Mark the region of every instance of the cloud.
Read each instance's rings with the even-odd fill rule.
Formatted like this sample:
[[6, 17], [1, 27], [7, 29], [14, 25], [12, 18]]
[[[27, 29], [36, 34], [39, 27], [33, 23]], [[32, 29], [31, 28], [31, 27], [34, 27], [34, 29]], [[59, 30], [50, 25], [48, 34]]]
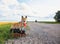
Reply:
[[[16, 21], [14, 20], [19, 21], [20, 20], [20, 16], [24, 15], [25, 17], [27, 15], [29, 17], [28, 20], [31, 19], [29, 20], [35, 20], [36, 19], [40, 20], [43, 19], [41, 20], [49, 19], [53, 19], [54, 16], [56, 11], [59, 10], [60, 10], [60, 5], [57, 4], [60, 4], [59, 1], [60, 0], [52, 0], [54, 1], [50, 0], [1, 0], [0, 3], [0, 11], [1, 9], [0, 13], [0, 17], [1, 19], [0, 20], [7, 20], [8, 22], [8, 20], [12, 21]], [[31, 17], [32, 18], [30, 18], [30, 17]], [[40, 18], [37, 18], [38, 17]]]
[[2, 4], [3, 6], [4, 2], [3, 4], [2, 0], [0, 0], [0, 6]]
[[32, 0], [17, 0], [17, 2], [21, 3], [25, 3], [29, 4]]
[[30, 1], [28, 0], [17, 0], [19, 3], [28, 2]]

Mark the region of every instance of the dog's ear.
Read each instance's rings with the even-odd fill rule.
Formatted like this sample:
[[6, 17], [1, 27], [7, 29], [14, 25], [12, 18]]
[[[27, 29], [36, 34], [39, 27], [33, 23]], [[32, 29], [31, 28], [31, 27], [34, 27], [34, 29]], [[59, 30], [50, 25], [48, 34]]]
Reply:
[[27, 16], [24, 17], [27, 18]]

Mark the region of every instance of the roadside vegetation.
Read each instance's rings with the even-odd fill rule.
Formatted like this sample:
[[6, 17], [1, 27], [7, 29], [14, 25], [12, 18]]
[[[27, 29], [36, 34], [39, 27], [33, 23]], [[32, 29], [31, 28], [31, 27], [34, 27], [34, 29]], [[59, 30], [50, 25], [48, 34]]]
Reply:
[[4, 24], [0, 25], [0, 44], [4, 44], [4, 42], [10, 38], [11, 38], [9, 30], [10, 30], [11, 23], [7, 24]]
[[42, 23], [53, 24], [60, 24], [60, 22], [50, 22], [46, 21], [42, 21], [38, 23]]

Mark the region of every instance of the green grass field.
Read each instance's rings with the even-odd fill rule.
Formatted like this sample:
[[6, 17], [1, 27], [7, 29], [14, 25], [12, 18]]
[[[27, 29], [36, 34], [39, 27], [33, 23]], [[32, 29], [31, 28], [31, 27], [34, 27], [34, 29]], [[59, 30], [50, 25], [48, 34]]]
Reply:
[[10, 38], [10, 33], [9, 32], [11, 24], [2, 24], [4, 25], [0, 25], [0, 44], [4, 44], [4, 42]]

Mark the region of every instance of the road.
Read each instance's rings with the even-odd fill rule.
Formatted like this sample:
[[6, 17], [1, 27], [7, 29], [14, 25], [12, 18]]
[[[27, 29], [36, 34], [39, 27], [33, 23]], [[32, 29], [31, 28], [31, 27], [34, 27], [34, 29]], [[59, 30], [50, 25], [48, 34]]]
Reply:
[[33, 35], [37, 36], [38, 39], [39, 37], [40, 41], [39, 42], [43, 44], [60, 44], [60, 24], [50, 24], [38, 23], [31, 23], [29, 24], [32, 31], [36, 33], [37, 34], [32, 35], [35, 36]]
[[[41, 23], [29, 22], [29, 25], [30, 29], [28, 34], [30, 34], [28, 36], [17, 39], [11, 40], [8, 41], [8, 44], [12, 44], [11, 41], [15, 42], [13, 43], [16, 44], [60, 44], [60, 24], [47, 24]], [[6, 44], [7, 44], [7, 43], [6, 42]]]

